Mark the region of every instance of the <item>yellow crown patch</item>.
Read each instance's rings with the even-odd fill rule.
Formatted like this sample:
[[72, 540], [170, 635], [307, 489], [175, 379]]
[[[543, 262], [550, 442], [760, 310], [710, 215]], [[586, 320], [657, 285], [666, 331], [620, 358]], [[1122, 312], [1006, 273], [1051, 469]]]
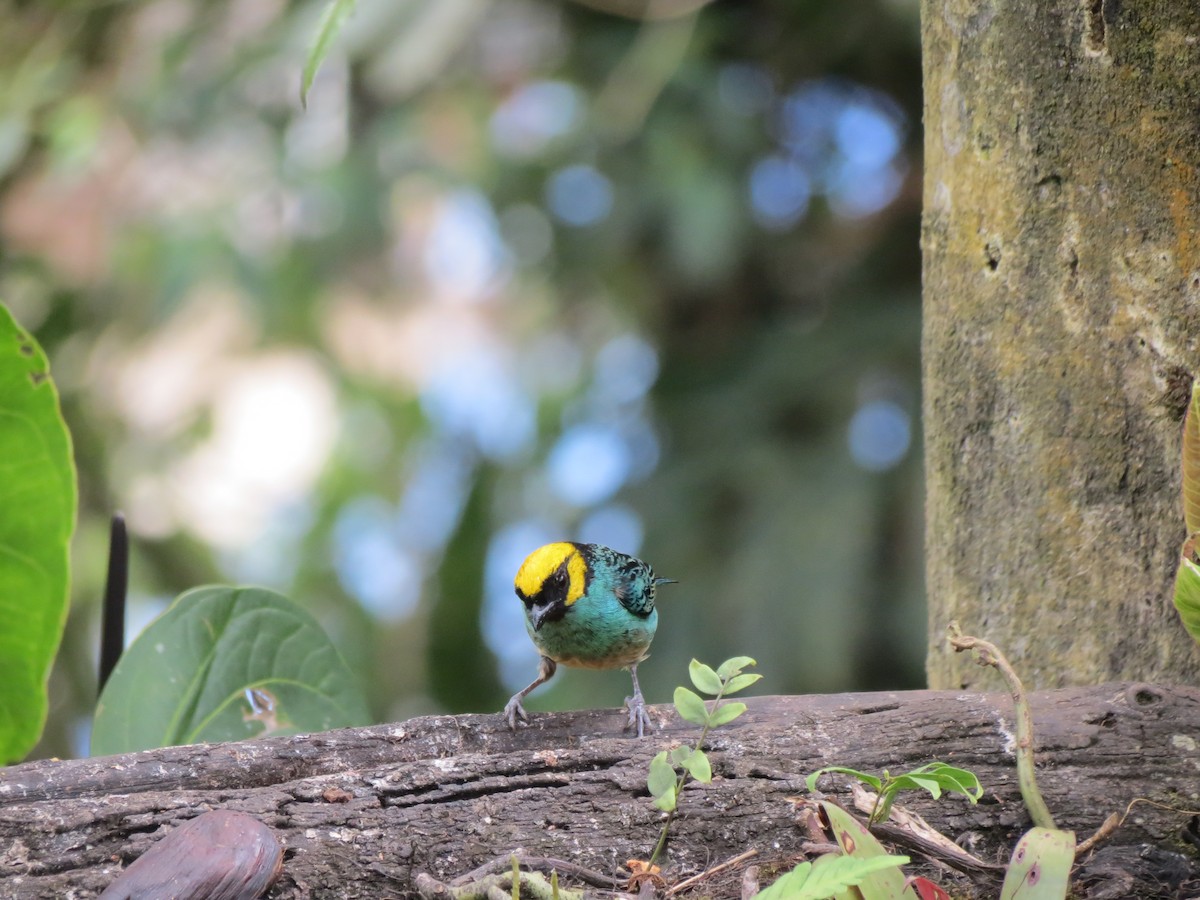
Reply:
[[567, 542], [555, 542], [541, 547], [529, 554], [518, 571], [514, 583], [523, 596], [532, 597], [540, 591], [548, 578], [562, 566], [565, 560], [568, 579], [566, 603], [571, 605], [583, 595], [586, 582], [586, 563], [583, 557], [573, 545]]

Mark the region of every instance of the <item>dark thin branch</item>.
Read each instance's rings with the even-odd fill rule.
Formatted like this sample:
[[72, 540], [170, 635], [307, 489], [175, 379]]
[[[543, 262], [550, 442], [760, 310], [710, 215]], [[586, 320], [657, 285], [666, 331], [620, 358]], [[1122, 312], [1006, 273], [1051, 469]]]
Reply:
[[128, 540], [126, 524], [122, 513], [118, 512], [112, 516], [108, 570], [103, 605], [98, 690], [102, 691], [124, 649], [125, 616], [127, 595], [129, 560]]

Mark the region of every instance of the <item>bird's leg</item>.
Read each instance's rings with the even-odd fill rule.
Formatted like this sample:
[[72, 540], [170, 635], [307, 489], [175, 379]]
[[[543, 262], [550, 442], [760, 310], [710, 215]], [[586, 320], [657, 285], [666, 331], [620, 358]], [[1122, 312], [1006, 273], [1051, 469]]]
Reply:
[[510, 728], [515, 730], [517, 726], [517, 717], [524, 721], [528, 722], [528, 716], [522, 705], [521, 701], [533, 690], [550, 679], [555, 673], [557, 665], [553, 660], [543, 655], [540, 660], [538, 677], [526, 687], [514, 695], [505, 706], [503, 713]]
[[633, 686], [633, 695], [625, 700], [625, 704], [629, 712], [629, 718], [626, 729], [636, 726], [637, 734], [639, 738], [643, 737], [645, 729], [654, 730], [654, 726], [648, 714], [645, 702], [638, 683], [635, 663], [630, 669]]

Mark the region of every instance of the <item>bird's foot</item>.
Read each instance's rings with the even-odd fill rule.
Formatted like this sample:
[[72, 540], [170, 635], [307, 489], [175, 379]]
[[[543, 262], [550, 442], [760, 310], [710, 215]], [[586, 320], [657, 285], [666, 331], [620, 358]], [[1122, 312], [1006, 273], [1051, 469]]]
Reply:
[[538, 677], [525, 688], [512, 696], [503, 710], [503, 714], [510, 728], [516, 730], [518, 717], [527, 724], [529, 719], [521, 701], [533, 690], [550, 679], [556, 671], [556, 663], [548, 657], [542, 656], [540, 660]]
[[636, 728], [638, 738], [644, 737], [644, 731], [649, 730], [653, 731], [655, 726], [649, 716], [644, 698], [638, 690], [632, 697], [626, 698], [625, 705], [629, 713], [629, 717], [625, 729]]
[[519, 692], [510, 699], [503, 710], [503, 714], [510, 728], [515, 731], [517, 728], [517, 721], [518, 717], [524, 722], [528, 722], [528, 716], [521, 702], [522, 696]]

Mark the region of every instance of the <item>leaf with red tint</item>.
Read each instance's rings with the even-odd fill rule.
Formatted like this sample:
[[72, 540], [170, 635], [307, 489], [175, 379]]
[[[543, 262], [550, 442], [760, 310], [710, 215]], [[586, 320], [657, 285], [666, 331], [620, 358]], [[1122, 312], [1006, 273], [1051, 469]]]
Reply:
[[950, 895], [938, 885], [923, 877], [917, 876], [910, 880], [909, 885], [916, 893], [920, 900], [951, 900]]

